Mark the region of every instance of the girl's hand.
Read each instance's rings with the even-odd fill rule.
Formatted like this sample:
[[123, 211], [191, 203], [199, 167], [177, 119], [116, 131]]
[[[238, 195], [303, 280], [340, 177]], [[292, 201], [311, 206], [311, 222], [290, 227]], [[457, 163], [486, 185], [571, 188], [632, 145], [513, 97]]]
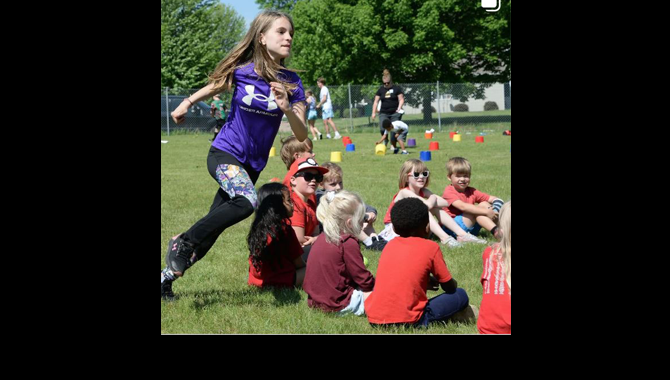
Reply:
[[375, 213], [371, 212], [370, 212], [366, 214], [368, 216], [368, 220], [367, 223], [371, 225], [372, 223], [373, 225], [376, 220], [377, 215]]
[[185, 120], [185, 116], [187, 113], [190, 106], [190, 104], [188, 101], [184, 100], [171, 114], [172, 117], [174, 122], [178, 124], [184, 121]]
[[292, 110], [291, 109], [290, 105], [287, 92], [285, 88], [281, 83], [275, 82], [270, 82], [271, 87], [271, 91], [274, 93], [275, 101], [278, 106], [285, 114]]
[[304, 247], [310, 245], [311, 245], [316, 241], [317, 237], [313, 236], [309, 236], [311, 237], [305, 237], [305, 239], [302, 245]]

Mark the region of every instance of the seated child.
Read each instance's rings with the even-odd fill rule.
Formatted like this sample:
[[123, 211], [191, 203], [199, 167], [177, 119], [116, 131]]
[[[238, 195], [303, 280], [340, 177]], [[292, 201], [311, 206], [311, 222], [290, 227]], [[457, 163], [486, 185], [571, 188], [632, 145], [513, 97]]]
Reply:
[[[316, 156], [313, 152], [313, 144], [311, 139], [307, 138], [301, 143], [296, 137], [292, 135], [282, 140], [282, 146], [280, 150], [280, 157], [285, 164], [288, 171], [290, 169], [292, 164], [297, 160], [303, 161], [309, 158], [313, 158]], [[282, 183], [290, 189], [290, 178], [287, 173]]]
[[268, 183], [258, 189], [258, 207], [247, 240], [250, 252], [249, 259], [250, 266], [248, 284], [260, 287], [268, 286], [283, 287], [301, 286], [305, 275], [305, 263], [302, 259], [303, 250], [290, 224], [289, 218], [293, 215], [293, 205], [288, 187], [278, 183]]
[[[378, 235], [388, 241], [392, 240], [397, 234], [394, 233], [391, 221], [391, 210], [396, 202], [406, 198], [416, 198], [422, 200], [430, 212], [430, 231], [440, 239], [441, 243], [453, 248], [462, 246], [462, 244], [471, 242], [475, 243], [486, 244], [486, 240], [480, 239], [465, 231], [441, 208], [449, 206], [449, 203], [441, 197], [431, 192], [428, 188], [430, 181], [430, 172], [423, 161], [416, 159], [409, 159], [401, 167], [399, 179], [399, 190], [394, 197], [391, 204], [388, 209], [384, 220], [385, 229]], [[440, 224], [454, 232], [457, 238], [455, 239], [443, 230]]]
[[392, 146], [394, 147], [393, 154], [398, 154], [398, 149], [395, 142], [399, 141], [402, 149], [402, 154], [408, 154], [405, 147], [405, 142], [407, 138], [408, 130], [408, 125], [405, 123], [399, 120], [391, 122], [391, 119], [384, 119], [382, 122], [382, 127], [386, 130], [379, 141], [376, 142], [375, 145], [379, 144], [386, 139], [387, 135], [390, 134]]
[[[374, 207], [366, 204], [365, 222], [362, 230], [358, 238], [368, 249], [382, 251], [387, 242], [383, 239], [378, 237], [373, 225], [376, 220], [378, 212]], [[338, 191], [343, 189], [343, 169], [338, 165], [331, 162], [325, 162], [322, 166], [330, 171], [324, 175], [324, 180], [321, 185], [322, 187], [318, 189], [316, 194], [317, 204], [318, 206], [320, 198], [326, 191]]]
[[[469, 186], [471, 175], [471, 164], [467, 159], [460, 157], [454, 157], [449, 160], [446, 166], [448, 173], [448, 179], [452, 182], [444, 190], [443, 197], [451, 206], [443, 208], [463, 230], [476, 236], [479, 232], [482, 226], [488, 230], [496, 239], [500, 240], [495, 221], [502, 206], [503, 201], [496, 197], [479, 191], [474, 188]], [[455, 234], [446, 231], [453, 236]]]
[[321, 198], [317, 211], [317, 217], [323, 222], [324, 232], [319, 235], [313, 246], [306, 272], [303, 288], [308, 295], [308, 306], [328, 312], [336, 312], [342, 314], [351, 313], [362, 316], [365, 312], [364, 302], [373, 290], [375, 283], [375, 279], [365, 266], [358, 242], [356, 238], [360, 233], [366, 211], [360, 196], [345, 190], [337, 192], [328, 192]]
[[500, 212], [499, 227], [501, 238], [500, 243], [486, 249], [483, 254], [483, 273], [481, 279], [483, 290], [480, 315], [477, 324], [479, 334], [511, 334], [511, 201], [505, 203]]
[[[421, 326], [427, 327], [431, 322], [446, 321], [458, 314], [473, 314], [466, 291], [457, 287], [457, 282], [452, 277], [445, 262], [439, 244], [425, 238], [429, 235], [429, 218], [428, 207], [420, 200], [413, 197], [396, 202], [391, 214], [393, 227], [399, 236], [389, 242], [380, 257], [374, 291], [365, 302], [365, 309], [370, 323], [374, 326], [380, 325]], [[428, 300], [427, 289], [436, 290], [438, 283], [445, 293]]]
[[299, 241], [303, 247], [303, 260], [308, 262], [309, 251], [319, 232], [319, 223], [316, 216], [316, 205], [315, 194], [318, 184], [323, 181], [323, 175], [329, 171], [318, 165], [314, 159], [309, 158], [303, 161], [296, 160], [292, 165], [287, 175], [290, 179], [291, 192], [291, 196], [294, 206], [294, 212], [291, 218], [291, 224]]

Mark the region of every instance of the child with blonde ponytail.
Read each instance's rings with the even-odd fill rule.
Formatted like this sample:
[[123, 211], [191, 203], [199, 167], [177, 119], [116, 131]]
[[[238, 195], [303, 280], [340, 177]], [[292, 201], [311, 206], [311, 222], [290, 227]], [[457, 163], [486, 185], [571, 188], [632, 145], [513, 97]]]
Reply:
[[308, 306], [328, 312], [336, 312], [342, 314], [352, 313], [356, 315], [361, 315], [365, 313], [364, 302], [373, 290], [375, 279], [365, 266], [357, 238], [361, 231], [365, 215], [365, 207], [363, 202], [357, 194], [344, 190], [337, 192], [328, 192], [322, 196], [317, 211], [317, 217], [323, 226], [323, 233], [319, 235], [312, 248], [303, 284], [303, 288], [308, 295]]
[[503, 205], [499, 215], [498, 227], [502, 237], [500, 243], [487, 248], [483, 254], [483, 273], [481, 279], [483, 293], [479, 317], [477, 325], [480, 334], [511, 334], [511, 200]]

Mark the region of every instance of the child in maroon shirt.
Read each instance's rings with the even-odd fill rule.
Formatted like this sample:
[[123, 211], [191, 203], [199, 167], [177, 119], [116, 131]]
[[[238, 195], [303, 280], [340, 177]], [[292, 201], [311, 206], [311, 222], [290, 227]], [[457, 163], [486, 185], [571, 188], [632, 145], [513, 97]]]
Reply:
[[359, 196], [345, 190], [337, 192], [328, 192], [323, 196], [317, 209], [317, 217], [323, 223], [324, 232], [319, 235], [312, 248], [306, 273], [303, 288], [308, 295], [308, 307], [317, 308], [327, 312], [352, 313], [356, 315], [361, 315], [365, 314], [364, 302], [372, 291], [375, 283], [373, 275], [366, 269], [356, 236], [360, 233], [364, 221], [365, 207]]

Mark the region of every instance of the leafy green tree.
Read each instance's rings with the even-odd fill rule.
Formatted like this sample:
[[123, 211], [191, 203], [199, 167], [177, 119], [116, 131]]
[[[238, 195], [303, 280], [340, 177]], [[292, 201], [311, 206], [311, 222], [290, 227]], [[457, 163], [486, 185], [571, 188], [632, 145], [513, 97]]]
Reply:
[[269, 8], [283, 11], [289, 13], [292, 11], [296, 3], [300, 0], [255, 0], [256, 4], [258, 4], [260, 8], [267, 9]]
[[245, 31], [245, 23], [244, 18], [236, 13], [233, 9], [214, 0], [161, 0], [161, 87], [168, 87], [182, 89], [198, 88], [206, 84], [208, 74], [214, 69], [216, 65], [237, 43], [242, 38]]
[[[450, 83], [488, 83], [509, 81], [511, 77], [511, 2], [505, 1], [498, 13], [486, 12], [476, 0], [312, 0], [296, 2], [292, 12], [296, 30], [291, 67], [303, 70], [303, 80], [312, 84], [320, 76], [327, 77], [332, 85], [347, 83], [361, 84], [380, 83], [383, 68], [389, 69], [395, 83], [431, 83], [422, 87], [416, 85], [407, 101], [413, 105], [423, 104], [425, 119], [431, 119], [431, 101], [436, 95], [435, 82]], [[472, 86], [471, 93], [459, 95], [461, 99], [483, 95], [482, 86]]]

